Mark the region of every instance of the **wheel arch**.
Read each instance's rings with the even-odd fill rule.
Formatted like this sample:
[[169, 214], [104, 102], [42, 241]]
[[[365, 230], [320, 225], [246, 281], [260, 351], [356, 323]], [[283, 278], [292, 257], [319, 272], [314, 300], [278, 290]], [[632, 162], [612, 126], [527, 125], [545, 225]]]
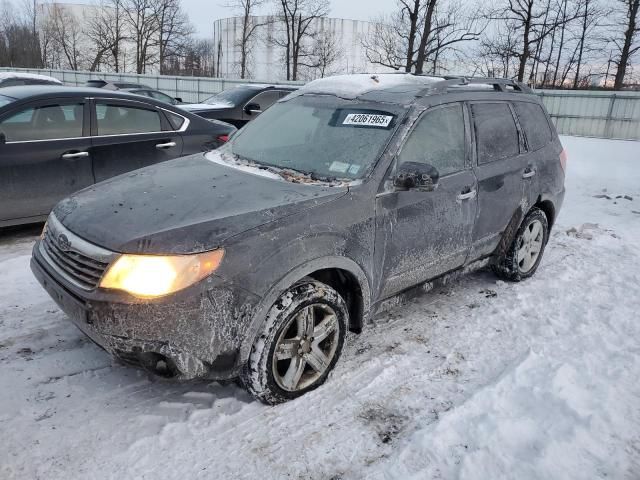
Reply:
[[[349, 258], [338, 256], [316, 258], [303, 264], [290, 271], [272, 286], [259, 302], [240, 349], [240, 361], [244, 363], [248, 360], [254, 341], [264, 325], [268, 312], [279, 296], [295, 283], [306, 277], [310, 277], [327, 284], [338, 291], [348, 303], [350, 312], [350, 329], [354, 331], [360, 331], [370, 315], [371, 301], [371, 292], [369, 280], [362, 267]], [[345, 297], [345, 292], [356, 287], [355, 292], [349, 294], [349, 299]]]
[[539, 196], [536, 203], [532, 206], [538, 208], [544, 212], [547, 219], [549, 231], [551, 230], [555, 221], [556, 213], [556, 209], [552, 201], [548, 199], [543, 199], [542, 196]]

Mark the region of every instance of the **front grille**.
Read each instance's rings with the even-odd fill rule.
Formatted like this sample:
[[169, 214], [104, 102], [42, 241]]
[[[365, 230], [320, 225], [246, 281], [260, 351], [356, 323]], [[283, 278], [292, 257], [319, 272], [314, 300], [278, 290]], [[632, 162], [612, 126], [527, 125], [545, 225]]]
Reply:
[[52, 215], [49, 220], [40, 245], [41, 251], [48, 262], [54, 269], [69, 281], [82, 289], [89, 290], [96, 288], [110, 262], [116, 254], [93, 245], [76, 236], [63, 227]]

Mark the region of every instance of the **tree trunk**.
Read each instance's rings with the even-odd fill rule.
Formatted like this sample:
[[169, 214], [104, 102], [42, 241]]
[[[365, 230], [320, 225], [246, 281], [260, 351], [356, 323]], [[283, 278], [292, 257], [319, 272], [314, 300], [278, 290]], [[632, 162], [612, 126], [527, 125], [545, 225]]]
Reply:
[[417, 31], [419, 14], [420, 8], [420, 4], [421, 0], [414, 0], [414, 7], [412, 11], [409, 11], [410, 27], [407, 50], [406, 59], [405, 70], [407, 73], [411, 72], [413, 65], [414, 50]]
[[437, 0], [429, 0], [427, 6], [427, 10], [424, 22], [424, 26], [420, 44], [419, 46], [415, 72], [417, 74], [422, 74], [424, 71], [424, 65], [427, 58], [427, 47], [431, 36], [433, 17], [434, 11], [436, 6]]
[[573, 84], [573, 89], [577, 89], [578, 87], [580, 72], [582, 61], [585, 40], [586, 34], [587, 29], [588, 17], [589, 0], [585, 0], [585, 6], [581, 36], [579, 42], [579, 50], [576, 68], [576, 71]]
[[524, 25], [523, 42], [523, 51], [519, 59], [519, 66], [517, 79], [521, 82], [524, 81], [526, 66], [528, 59], [530, 55], [530, 39], [529, 39], [531, 27], [532, 17], [533, 0], [529, 0], [527, 8], [527, 12], [525, 21]]
[[564, 0], [563, 3], [562, 25], [561, 30], [560, 40], [558, 48], [558, 53], [554, 70], [553, 82], [552, 83], [553, 87], [555, 87], [559, 69], [560, 69], [560, 62], [562, 53], [564, 46], [564, 39], [566, 24], [566, 13], [568, 0]]
[[639, 5], [640, 7], [640, 0], [627, 0], [628, 8], [628, 15], [629, 21], [625, 35], [624, 42], [617, 68], [614, 85], [614, 90], [620, 90], [623, 86], [626, 73], [626, 69], [629, 62], [630, 51], [636, 28], [636, 21]]

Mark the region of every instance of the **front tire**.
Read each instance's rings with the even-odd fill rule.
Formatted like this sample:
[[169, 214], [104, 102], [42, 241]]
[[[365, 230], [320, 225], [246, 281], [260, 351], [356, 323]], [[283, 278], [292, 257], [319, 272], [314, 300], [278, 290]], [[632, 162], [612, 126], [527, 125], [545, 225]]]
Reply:
[[298, 397], [316, 388], [322, 384], [339, 359], [343, 346], [349, 319], [348, 307], [339, 293], [329, 286], [310, 278], [305, 278], [283, 293], [269, 311], [264, 329], [254, 343], [248, 362], [245, 366], [241, 375], [242, 384], [255, 397], [266, 404], [278, 404]]
[[523, 221], [511, 245], [503, 257], [498, 258], [493, 269], [497, 276], [505, 280], [517, 282], [531, 277], [536, 271], [541, 261], [549, 236], [548, 220], [544, 212], [534, 206], [529, 212]]

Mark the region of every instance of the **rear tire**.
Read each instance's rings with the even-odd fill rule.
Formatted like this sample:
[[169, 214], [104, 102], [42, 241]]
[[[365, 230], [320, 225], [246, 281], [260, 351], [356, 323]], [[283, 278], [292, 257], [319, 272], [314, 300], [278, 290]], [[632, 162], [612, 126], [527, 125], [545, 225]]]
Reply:
[[504, 255], [498, 258], [493, 266], [493, 270], [499, 278], [509, 281], [519, 282], [534, 275], [541, 261], [548, 239], [549, 231], [547, 218], [544, 212], [535, 206], [529, 211], [517, 232], [511, 245]]
[[242, 384], [254, 397], [267, 404], [278, 404], [298, 397], [316, 388], [322, 384], [339, 359], [343, 346], [349, 319], [348, 307], [339, 293], [329, 286], [310, 278], [306, 278], [295, 284], [278, 299], [269, 311], [263, 330], [254, 342], [249, 359], [241, 374]]

